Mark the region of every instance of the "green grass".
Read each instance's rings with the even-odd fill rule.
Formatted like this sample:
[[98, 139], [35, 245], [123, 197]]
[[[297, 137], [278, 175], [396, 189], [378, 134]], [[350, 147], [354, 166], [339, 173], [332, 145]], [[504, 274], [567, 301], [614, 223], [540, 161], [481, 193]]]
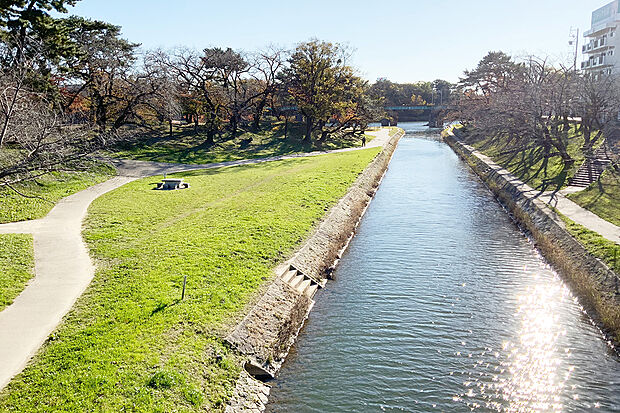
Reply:
[[0, 311], [12, 303], [15, 298], [19, 295], [34, 274], [34, 263], [33, 242], [32, 235], [28, 234], [2, 234], [0, 237]]
[[114, 174], [113, 168], [102, 164], [97, 164], [88, 172], [58, 172], [42, 177], [35, 182], [29, 182], [18, 185], [16, 189], [26, 195], [40, 198], [26, 198], [7, 188], [0, 189], [0, 223], [13, 222], [40, 218], [46, 215], [60, 199], [108, 179]]
[[[244, 131], [236, 137], [232, 138], [227, 134], [215, 139], [215, 144], [211, 146], [204, 146], [205, 136], [199, 132], [195, 134], [192, 125], [176, 128], [172, 138], [163, 132], [155, 132], [150, 136], [141, 138], [134, 142], [128, 143], [109, 151], [108, 155], [113, 157], [164, 162], [192, 164], [199, 164], [283, 155], [295, 153], [337, 149], [361, 146], [361, 139], [357, 137], [348, 137], [344, 138], [332, 137], [322, 144], [314, 140], [309, 143], [303, 141], [303, 124], [290, 122], [287, 139], [284, 139], [284, 122], [270, 122], [265, 124], [261, 132]], [[366, 135], [367, 143], [375, 136]]]
[[565, 168], [560, 156], [555, 156], [545, 159], [544, 150], [540, 147], [520, 148], [517, 142], [509, 143], [506, 138], [487, 138], [469, 142], [474, 147], [491, 158], [497, 163], [534, 189], [545, 190], [556, 190], [568, 185], [568, 180], [573, 176], [584, 159], [584, 156], [580, 149], [583, 145], [583, 137], [573, 137], [569, 139], [568, 152], [575, 161], [571, 167]]
[[[572, 177], [584, 160], [584, 156], [581, 150], [583, 143], [583, 137], [574, 137], [569, 141], [568, 152], [575, 160], [575, 164], [566, 170], [559, 156], [552, 157], [545, 163], [542, 148], [529, 148], [524, 150], [514, 151], [505, 139], [481, 139], [470, 144], [490, 157], [497, 163], [508, 170], [514, 175], [534, 188], [542, 190], [556, 190], [568, 185], [568, 180]], [[608, 168], [599, 181], [594, 183], [582, 191], [568, 195], [568, 198], [606, 220], [616, 225], [620, 225], [620, 172]]]
[[554, 208], [552, 208], [557, 215], [563, 220], [569, 233], [574, 237], [594, 256], [601, 260], [611, 269], [618, 274], [620, 274], [620, 245], [605, 238], [596, 232], [589, 229], [573, 221], [569, 218], [562, 214]]
[[589, 187], [582, 191], [569, 195], [568, 198], [583, 207], [591, 211], [600, 217], [620, 227], [620, 173], [612, 168], [608, 168], [603, 174], [598, 182], [593, 183]]
[[396, 135], [402, 131], [402, 129], [398, 127], [392, 126], [393, 127], [388, 127], [386, 128], [390, 130], [389, 131], [388, 133], [390, 137], [392, 137]]
[[[157, 179], [149, 178], [133, 182], [102, 196], [92, 204], [85, 225], [84, 235], [98, 268], [93, 282], [29, 366], [0, 393], [0, 412], [64, 412], [87, 411], [115, 412], [124, 411], [156, 412], [222, 410], [233, 390], [240, 368], [240, 360], [223, 344], [224, 331], [235, 322], [263, 284], [273, 276], [272, 269], [290, 255], [329, 208], [344, 194], [358, 175], [380, 150], [376, 148], [359, 151], [182, 174], [191, 185], [189, 190], [164, 192], [151, 190]], [[184, 274], [188, 276], [186, 299], [179, 301]]]
[[[566, 274], [569, 278], [570, 285], [585, 307], [592, 311], [596, 318], [602, 325], [606, 333], [610, 335], [615, 343], [620, 343], [620, 308], [617, 303], [617, 298], [613, 292], [601, 285], [598, 279], [587, 271], [575, 269], [571, 263], [571, 257], [567, 256], [565, 251], [558, 250], [543, 237], [543, 246], [555, 256], [556, 264], [568, 271]], [[567, 231], [574, 237], [594, 256], [598, 258], [616, 273], [620, 273], [620, 245], [605, 239], [597, 233], [586, 228], [558, 212], [556, 208], [550, 208], [565, 222]]]

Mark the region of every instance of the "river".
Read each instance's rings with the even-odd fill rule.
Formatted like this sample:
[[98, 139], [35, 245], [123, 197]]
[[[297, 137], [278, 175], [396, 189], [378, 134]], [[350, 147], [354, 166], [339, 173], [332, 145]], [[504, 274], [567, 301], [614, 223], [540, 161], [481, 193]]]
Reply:
[[483, 184], [453, 152], [435, 136], [419, 136], [420, 123], [401, 124], [408, 132], [394, 154], [390, 167], [355, 236], [335, 272], [335, 279], [316, 295], [316, 305], [273, 386], [267, 412], [369, 412], [392, 411], [422, 412], [485, 411], [620, 411], [620, 361], [566, 287]]

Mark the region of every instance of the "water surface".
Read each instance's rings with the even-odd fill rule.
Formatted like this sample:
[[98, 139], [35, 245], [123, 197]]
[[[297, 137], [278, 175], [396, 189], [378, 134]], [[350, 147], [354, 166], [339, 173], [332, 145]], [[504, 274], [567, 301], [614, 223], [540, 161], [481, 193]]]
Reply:
[[[357, 234], [335, 272], [336, 279], [316, 295], [316, 306], [273, 387], [268, 412], [360, 412], [393, 411], [425, 412], [442, 411], [620, 411], [620, 363], [597, 330], [583, 312], [575, 298], [510, 219], [489, 191], [445, 144], [431, 139], [405, 136], [400, 143], [381, 186], [362, 221]], [[405, 129], [420, 130], [421, 124], [404, 124]]]

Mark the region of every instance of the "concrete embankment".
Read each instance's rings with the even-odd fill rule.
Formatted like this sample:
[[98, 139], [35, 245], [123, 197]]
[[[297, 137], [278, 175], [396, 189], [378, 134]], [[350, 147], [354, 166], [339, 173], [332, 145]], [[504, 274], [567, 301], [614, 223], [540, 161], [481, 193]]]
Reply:
[[400, 131], [385, 144], [382, 150], [360, 175], [344, 197], [333, 207], [307, 240], [291, 258], [276, 269], [276, 277], [263, 295], [245, 317], [226, 338], [229, 344], [246, 357], [245, 370], [239, 379], [233, 396], [226, 412], [259, 412], [264, 410], [267, 400], [269, 388], [258, 379], [273, 378], [281, 366], [314, 304], [313, 297], [316, 291], [324, 285], [353, 235], [359, 222], [376, 191], [386, 171], [393, 153], [404, 131]]
[[614, 346], [618, 349], [620, 333], [620, 280], [617, 274], [598, 259], [589, 253], [584, 246], [567, 231], [565, 224], [559, 216], [541, 200], [537, 198], [535, 191], [524, 191], [523, 188], [530, 188], [501, 167], [485, 162], [475, 149], [461, 142], [452, 134], [443, 139], [473, 170], [486, 184], [505, 207], [509, 210], [516, 221], [531, 237], [540, 251], [570, 286], [572, 290], [588, 313], [604, 332]]

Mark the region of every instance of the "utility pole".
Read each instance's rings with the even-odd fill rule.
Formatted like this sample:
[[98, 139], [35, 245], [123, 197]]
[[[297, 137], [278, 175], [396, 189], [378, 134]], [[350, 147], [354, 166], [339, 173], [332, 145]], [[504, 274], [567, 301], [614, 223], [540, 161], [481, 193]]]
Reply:
[[579, 35], [579, 28], [574, 29], [576, 28], [571, 27], [569, 34], [569, 45], [573, 45], [573, 43], [575, 47], [574, 52], [574, 71], [577, 72], [577, 59], [578, 55]]

